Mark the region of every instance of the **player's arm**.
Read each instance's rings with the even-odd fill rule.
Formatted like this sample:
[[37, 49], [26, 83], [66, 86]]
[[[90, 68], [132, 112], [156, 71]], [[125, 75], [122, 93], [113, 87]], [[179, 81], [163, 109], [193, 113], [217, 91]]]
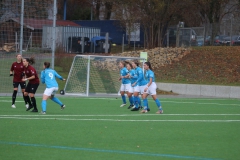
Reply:
[[130, 79], [131, 77], [130, 73], [129, 72], [126, 76], [126, 78]]
[[10, 71], [10, 76], [13, 76], [13, 71]]
[[22, 79], [22, 81], [25, 81], [35, 79], [35, 75], [33, 75], [30, 77]]
[[10, 71], [10, 76], [13, 76], [13, 69], [14, 69], [12, 64]]
[[41, 81], [44, 85], [45, 81], [45, 74], [44, 73], [46, 72], [42, 71], [41, 72]]
[[59, 79], [63, 81], [67, 80], [65, 79], [61, 76], [55, 71], [55, 76]]
[[129, 71], [126, 70], [124, 74], [126, 75], [122, 75], [121, 78], [123, 79], [124, 78], [128, 78], [129, 76]]
[[147, 89], [152, 83], [152, 79], [153, 79], [151, 76], [147, 85]]
[[33, 71], [31, 72], [32, 76], [27, 78], [27, 77], [24, 79], [21, 80], [24, 81], [36, 79], [35, 78], [36, 71]]
[[142, 80], [143, 76], [142, 71], [138, 71], [138, 78], [136, 82], [133, 84], [135, 85], [140, 81]]

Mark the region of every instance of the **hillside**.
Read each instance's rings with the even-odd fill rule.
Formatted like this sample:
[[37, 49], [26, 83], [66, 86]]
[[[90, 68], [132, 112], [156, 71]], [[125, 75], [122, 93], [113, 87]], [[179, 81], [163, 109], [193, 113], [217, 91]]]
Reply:
[[214, 47], [211, 46], [209, 47], [193, 48], [191, 52], [183, 57], [180, 61], [176, 61], [171, 64], [159, 67], [159, 68], [154, 70], [157, 76], [157, 81], [162, 82], [184, 83], [197, 84], [204, 84], [227, 85], [231, 85], [240, 86], [240, 47], [228, 47], [224, 46]]

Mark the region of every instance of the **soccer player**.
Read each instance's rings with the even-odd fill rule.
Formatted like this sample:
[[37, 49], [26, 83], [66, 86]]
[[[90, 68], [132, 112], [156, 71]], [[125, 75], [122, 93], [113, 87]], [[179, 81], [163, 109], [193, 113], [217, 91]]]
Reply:
[[25, 101], [26, 108], [30, 107], [29, 106], [24, 96], [25, 86], [26, 88], [26, 83], [24, 82], [22, 82], [22, 78], [24, 74], [24, 68], [22, 60], [22, 57], [19, 53], [16, 57], [17, 61], [13, 63], [12, 64], [10, 71], [10, 76], [13, 76], [13, 86], [14, 90], [13, 88], [12, 101], [12, 106], [10, 107], [15, 108], [16, 108], [15, 103], [16, 98], [17, 94], [18, 87], [20, 84], [22, 92], [24, 101]]
[[128, 68], [129, 74], [128, 78], [130, 78], [131, 84], [130, 88], [129, 89], [128, 95], [130, 103], [129, 107], [127, 108], [130, 109], [135, 106], [134, 105], [133, 93], [135, 92], [139, 92], [139, 90], [138, 85], [132, 86], [132, 85], [135, 81], [134, 77], [135, 73], [135, 70], [133, 68], [131, 63], [127, 63], [126, 66], [127, 70]]
[[156, 104], [158, 108], [157, 114], [162, 114], [163, 112], [163, 110], [160, 102], [157, 97], [156, 92], [157, 86], [155, 82], [155, 76], [153, 71], [152, 70], [150, 62], [145, 62], [144, 65], [145, 74], [145, 78], [147, 81], [148, 82], [144, 89], [143, 98], [144, 109], [140, 112], [143, 113], [149, 112], [148, 111], [148, 107], [147, 102], [146, 100], [148, 95], [151, 95]]
[[[144, 93], [143, 92], [143, 88], [147, 83], [144, 78], [143, 71], [139, 66], [139, 62], [138, 61], [134, 61], [131, 63], [134, 69], [135, 69], [135, 73], [134, 78], [136, 79], [134, 83], [133, 82], [132, 86], [138, 85], [139, 86], [140, 94]], [[141, 99], [139, 98], [139, 94], [138, 92], [134, 92], [134, 101], [135, 107], [130, 110], [133, 111], [138, 111], [141, 105]]]
[[48, 68], [50, 67], [50, 63], [48, 62], [44, 62], [43, 66], [44, 70], [41, 73], [41, 82], [46, 84], [46, 88], [43, 94], [42, 103], [42, 110], [41, 114], [46, 114], [47, 100], [49, 98], [56, 103], [60, 105], [62, 111], [65, 107], [65, 106], [58, 98], [54, 96], [55, 94], [58, 90], [58, 84], [55, 77], [56, 77], [61, 80], [65, 81], [65, 79], [60, 76], [55, 70]]
[[[122, 61], [120, 63], [119, 61], [120, 75], [119, 81], [120, 79], [122, 82], [120, 89], [120, 93], [122, 98], [122, 102], [123, 102], [121, 106], [120, 104], [120, 107], [124, 107], [126, 104], [126, 98], [124, 94], [124, 93], [128, 94], [129, 89], [131, 85], [131, 83], [129, 77], [129, 72], [125, 66], [126, 64], [126, 62]], [[130, 98], [129, 96], [129, 101], [131, 101]]]
[[[36, 103], [35, 94], [40, 82], [38, 76], [38, 75], [35, 69], [35, 68], [31, 65], [35, 63], [35, 59], [32, 57], [30, 58], [24, 58], [23, 61], [25, 76], [26, 77], [21, 80], [24, 82], [28, 80], [28, 83], [24, 93], [25, 98], [27, 101], [29, 105], [29, 106], [26, 111], [28, 111], [33, 108], [34, 109], [30, 112], [38, 112], [37, 106]], [[31, 97], [31, 102], [30, 100]], [[29, 97], [30, 95], [30, 99]]]

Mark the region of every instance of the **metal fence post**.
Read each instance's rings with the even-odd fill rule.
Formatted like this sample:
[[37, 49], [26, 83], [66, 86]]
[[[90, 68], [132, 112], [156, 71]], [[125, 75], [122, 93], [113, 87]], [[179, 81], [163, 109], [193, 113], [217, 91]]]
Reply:
[[177, 24], [177, 28], [176, 39], [176, 47], [179, 47], [179, 26]]
[[21, 19], [20, 26], [21, 24], [20, 33], [20, 53], [22, 56], [23, 42], [23, 31], [24, 17], [24, 0], [22, 0], [21, 7]]
[[56, 1], [58, 0], [54, 0], [53, 13], [53, 22], [52, 37], [52, 66], [51, 64], [52, 68], [53, 70], [54, 68], [54, 63], [55, 55], [56, 41], [56, 21], [57, 7], [57, 3]]
[[123, 33], [122, 42], [122, 54], [124, 51], [124, 35]]
[[232, 21], [233, 17], [231, 15], [231, 23], [230, 36], [230, 46], [232, 46]]
[[107, 31], [105, 38], [105, 53], [108, 53], [109, 47], [109, 33]]

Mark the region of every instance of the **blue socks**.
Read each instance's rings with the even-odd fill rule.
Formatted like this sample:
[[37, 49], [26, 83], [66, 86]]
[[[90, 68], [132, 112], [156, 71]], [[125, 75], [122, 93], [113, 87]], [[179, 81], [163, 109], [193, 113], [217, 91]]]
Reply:
[[53, 96], [52, 101], [53, 101], [61, 106], [64, 104], [58, 99], [59, 98], [54, 97]]
[[[46, 100], [42, 100], [42, 111], [45, 112], [46, 112], [47, 102]], [[64, 105], [62, 103], [58, 98], [54, 97], [52, 97], [54, 98], [50, 99], [61, 106]]]
[[161, 104], [159, 100], [157, 99], [156, 98], [155, 102], [157, 106], [159, 109], [160, 110], [162, 110]]
[[147, 99], [143, 99], [143, 103], [144, 109], [145, 111], [148, 107], [148, 103]]
[[143, 106], [141, 104], [141, 99], [138, 95], [138, 100], [139, 106]]
[[42, 100], [42, 111], [45, 112], [46, 112], [46, 107], [47, 103], [46, 100]]
[[135, 108], [137, 108], [139, 107], [139, 97], [138, 96], [134, 96], [134, 100], [135, 104], [134, 102]]
[[133, 96], [129, 97], [129, 99], [130, 105], [133, 105], [134, 101]]
[[126, 104], [126, 99], [125, 95], [120, 96], [122, 97], [123, 104]]

